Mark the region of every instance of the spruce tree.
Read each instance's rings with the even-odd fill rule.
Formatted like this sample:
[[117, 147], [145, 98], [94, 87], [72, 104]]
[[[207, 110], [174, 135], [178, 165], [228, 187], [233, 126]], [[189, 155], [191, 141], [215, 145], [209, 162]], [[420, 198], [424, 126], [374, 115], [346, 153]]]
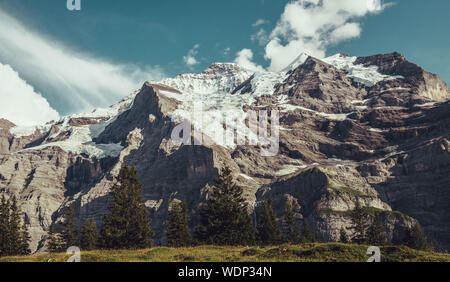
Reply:
[[0, 203], [0, 256], [6, 256], [8, 253], [8, 247], [10, 243], [9, 232], [9, 220], [10, 216], [9, 205], [9, 201], [7, 201], [5, 195], [2, 195], [2, 197]]
[[294, 210], [293, 212], [292, 204], [288, 201], [285, 208], [283, 219], [283, 223], [285, 239], [285, 242], [292, 244], [296, 244], [299, 243], [300, 237], [300, 229], [298, 224], [295, 219]]
[[382, 219], [380, 214], [378, 213], [374, 218], [372, 223], [367, 230], [367, 243], [374, 246], [382, 246], [387, 244], [387, 238], [384, 226], [383, 225]]
[[80, 229], [79, 236], [80, 236], [79, 241], [80, 248], [83, 250], [93, 250], [97, 248], [98, 246], [99, 235], [94, 218], [92, 218], [88, 221], [84, 224]]
[[281, 232], [279, 227], [274, 209], [272, 200], [268, 200], [270, 201], [265, 201], [260, 209], [258, 225], [257, 231], [262, 244], [267, 245], [276, 245], [281, 243], [282, 237]]
[[349, 243], [349, 239], [347, 234], [344, 228], [342, 227], [340, 230], [340, 237], [339, 241], [343, 243], [347, 243], [345, 244]]
[[416, 223], [413, 227], [412, 229], [408, 229], [407, 231], [407, 235], [406, 244], [407, 246], [414, 249], [419, 250], [425, 251], [429, 249], [428, 243], [422, 227], [419, 223]]
[[368, 226], [367, 220], [368, 216], [367, 212], [362, 208], [358, 199], [355, 202], [355, 208], [351, 213], [351, 217], [352, 225], [349, 229], [353, 231], [354, 235], [352, 239], [353, 242], [359, 244], [363, 244], [367, 242], [366, 234]]
[[21, 233], [21, 227], [22, 227], [20, 215], [17, 204], [17, 198], [13, 195], [10, 202], [9, 208], [10, 212], [8, 228], [8, 240], [9, 244], [7, 247], [7, 255], [16, 255], [20, 253], [21, 245], [20, 241]]
[[166, 224], [166, 229], [168, 245], [171, 247], [183, 247], [191, 245], [192, 241], [189, 229], [189, 222], [188, 213], [187, 200], [185, 199], [182, 204], [176, 202], [172, 202], [170, 206], [168, 217]]
[[220, 245], [245, 245], [254, 244], [255, 240], [255, 229], [252, 223], [252, 219], [248, 211], [248, 205], [243, 196], [243, 189], [235, 184], [233, 179], [231, 170], [228, 167], [221, 170], [219, 178], [215, 180], [215, 185], [211, 194], [206, 204], [201, 211], [201, 224], [197, 229], [196, 234], [196, 238], [199, 243], [204, 243]]
[[74, 220], [74, 211], [72, 205], [70, 205], [65, 209], [63, 217], [62, 233], [62, 237], [64, 244], [64, 248], [67, 249], [70, 247], [78, 245], [78, 243]]
[[310, 227], [305, 218], [303, 221], [302, 229], [301, 233], [300, 240], [302, 243], [311, 243], [315, 241], [315, 239]]
[[153, 234], [150, 225], [149, 213], [145, 206], [145, 202], [143, 196], [142, 185], [139, 181], [137, 172], [135, 167], [125, 164], [120, 171], [115, 184], [112, 188], [111, 194], [112, 198], [108, 208], [109, 212], [104, 218], [104, 226], [101, 233], [103, 247], [110, 249], [138, 249], [150, 247], [151, 245], [150, 239]]
[[47, 248], [48, 252], [53, 253], [57, 253], [65, 251], [64, 246], [65, 248], [65, 243], [60, 234], [55, 233], [55, 226], [53, 222], [50, 226], [48, 234], [48, 239]]
[[24, 220], [20, 233], [19, 244], [19, 255], [29, 255], [31, 252], [29, 245], [29, 243], [31, 239], [27, 226]]

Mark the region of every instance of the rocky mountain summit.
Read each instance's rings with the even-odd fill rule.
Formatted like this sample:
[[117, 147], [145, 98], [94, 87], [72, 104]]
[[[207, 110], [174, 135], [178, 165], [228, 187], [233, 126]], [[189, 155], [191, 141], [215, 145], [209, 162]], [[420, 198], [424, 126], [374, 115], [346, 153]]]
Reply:
[[[21, 128], [5, 120], [0, 120], [0, 191], [17, 196], [31, 233], [33, 251], [45, 251], [48, 228], [52, 222], [60, 223], [63, 209], [73, 203], [78, 225], [94, 216], [98, 226], [102, 226], [102, 216], [107, 210], [110, 188], [122, 164], [127, 162], [136, 166], [142, 183], [147, 207], [150, 211], [156, 244], [165, 243], [164, 225], [170, 201], [188, 199], [193, 227], [198, 223], [198, 209], [207, 197], [214, 179], [223, 166], [231, 167], [239, 185], [243, 186], [254, 217], [258, 216], [255, 208], [265, 199], [272, 199], [280, 219], [287, 200], [293, 204], [298, 222], [308, 221], [314, 231], [327, 241], [338, 241], [340, 228], [350, 226], [348, 214], [357, 199], [373, 210], [380, 210], [389, 239], [396, 243], [403, 239], [406, 229], [419, 221], [439, 249], [450, 250], [450, 92], [446, 83], [437, 76], [410, 62], [400, 53], [366, 57], [353, 57], [340, 54], [322, 60], [303, 54], [284, 71], [253, 73], [235, 64], [214, 64], [200, 74], [185, 74], [158, 82], [146, 82], [139, 90], [107, 109], [98, 109], [92, 113], [72, 115], [39, 127]], [[234, 125], [218, 117], [217, 112], [244, 117], [249, 110], [279, 110], [280, 122], [278, 155], [265, 157], [261, 155], [261, 146], [226, 144], [215, 132], [231, 126], [239, 133], [251, 127], [247, 121], [236, 117]], [[202, 133], [210, 145], [179, 145], [170, 136], [183, 119], [189, 120], [195, 130]], [[196, 112], [196, 104], [201, 104], [203, 112]]]

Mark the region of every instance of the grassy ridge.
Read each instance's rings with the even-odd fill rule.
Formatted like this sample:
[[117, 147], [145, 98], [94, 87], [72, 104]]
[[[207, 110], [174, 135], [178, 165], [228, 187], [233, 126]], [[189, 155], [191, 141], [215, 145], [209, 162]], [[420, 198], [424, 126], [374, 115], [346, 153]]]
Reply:
[[[189, 248], [172, 248], [162, 247], [131, 251], [133, 250], [96, 251], [82, 252], [81, 257], [81, 262], [366, 262], [369, 256], [365, 254], [368, 246], [362, 246], [337, 243], [317, 243], [315, 244], [291, 245], [285, 245], [274, 247], [235, 247], [201, 246]], [[381, 247], [382, 259], [383, 262], [450, 262], [450, 255], [418, 251], [402, 246]], [[0, 262], [64, 262], [68, 260], [69, 255], [63, 254], [43, 254], [23, 257], [10, 257], [0, 258]]]

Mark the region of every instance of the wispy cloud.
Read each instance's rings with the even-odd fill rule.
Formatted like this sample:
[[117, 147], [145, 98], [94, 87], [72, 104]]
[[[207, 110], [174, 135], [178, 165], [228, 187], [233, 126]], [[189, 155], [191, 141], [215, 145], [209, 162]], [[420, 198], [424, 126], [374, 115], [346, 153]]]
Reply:
[[[158, 67], [151, 67], [141, 68], [134, 65], [118, 64], [83, 53], [78, 52], [50, 37], [33, 31], [14, 18], [10, 16], [4, 11], [0, 9], [0, 62], [11, 65], [19, 74], [35, 87], [39, 89], [48, 100], [52, 106], [62, 113], [67, 113], [91, 110], [96, 107], [108, 106], [137, 88], [145, 81], [152, 79], [156, 80], [165, 76], [163, 71]], [[0, 103], [9, 103], [5, 93], [0, 92]]]
[[251, 25], [254, 27], [258, 27], [262, 25], [268, 24], [269, 22], [263, 19], [259, 19], [254, 23]]
[[200, 46], [199, 44], [195, 44], [193, 48], [189, 50], [187, 55], [183, 57], [183, 60], [186, 65], [191, 68], [192, 67], [200, 63], [198, 61], [196, 58], [196, 57], [198, 53], [198, 49]]
[[[290, 63], [302, 52], [321, 58], [325, 56], [327, 48], [333, 44], [337, 44], [343, 41], [359, 37], [362, 31], [360, 19], [366, 15], [379, 13], [392, 4], [384, 4], [382, 0], [297, 0], [289, 2], [279, 20], [267, 39], [267, 43], [265, 47], [265, 58], [270, 61], [269, 70], [277, 71], [282, 69]], [[263, 31], [252, 36], [252, 40], [265, 40]]]

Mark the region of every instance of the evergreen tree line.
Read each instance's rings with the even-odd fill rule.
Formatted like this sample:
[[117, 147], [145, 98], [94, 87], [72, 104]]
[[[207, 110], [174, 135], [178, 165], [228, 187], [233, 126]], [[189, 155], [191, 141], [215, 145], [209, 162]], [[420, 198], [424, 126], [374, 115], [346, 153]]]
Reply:
[[120, 171], [115, 183], [111, 190], [111, 195], [112, 199], [109, 204], [108, 209], [109, 213], [103, 217], [104, 225], [99, 233], [93, 218], [83, 224], [80, 229], [76, 229], [74, 221], [74, 211], [71, 205], [65, 209], [60, 233], [55, 233], [55, 227], [53, 224], [50, 229], [47, 248], [51, 252], [61, 252], [72, 246], [78, 246], [82, 250], [105, 249], [139, 249], [151, 247], [151, 238], [153, 234], [142, 191], [142, 185], [139, 181], [137, 172], [135, 167], [125, 164]]
[[[189, 213], [188, 204], [186, 198], [182, 203], [173, 201], [169, 206], [168, 217], [165, 226], [168, 247], [183, 247], [201, 244], [222, 245], [274, 245], [282, 243], [288, 243], [295, 244], [321, 241], [318, 234], [314, 234], [311, 230], [306, 219], [299, 225], [290, 201], [286, 204], [283, 217], [279, 223], [271, 200], [264, 202], [257, 210], [257, 219], [255, 223], [249, 213], [249, 207], [243, 196], [243, 189], [234, 183], [230, 168], [223, 168], [206, 202], [200, 209], [200, 223], [191, 235], [189, 220]], [[153, 235], [149, 219], [136, 169], [125, 165], [121, 170], [111, 193], [112, 199], [108, 208], [109, 213], [104, 216], [104, 226], [99, 233], [93, 219], [89, 220], [79, 230], [75, 230], [73, 207], [68, 207], [64, 214], [61, 234], [56, 234], [53, 225], [50, 230], [48, 247], [49, 251], [57, 252], [62, 251], [71, 246], [79, 246], [82, 250], [103, 249], [139, 249], [152, 246], [150, 240]], [[356, 201], [356, 207], [351, 213], [352, 225], [350, 229], [354, 235], [350, 240], [343, 228], [340, 233], [340, 241], [346, 243], [368, 244], [381, 246], [387, 244], [385, 229], [380, 216], [370, 217], [367, 211]], [[408, 231], [409, 236], [405, 240], [405, 244], [416, 249], [425, 249], [426, 240], [419, 225]]]
[[7, 200], [4, 194], [0, 201], [0, 256], [5, 256], [26, 255], [30, 253], [29, 245], [30, 237], [25, 221], [22, 221], [20, 213], [17, 204], [17, 198], [14, 196]]
[[[346, 243], [367, 244], [375, 246], [381, 246], [391, 244], [388, 239], [380, 212], [370, 213], [367, 208], [362, 207], [358, 199], [355, 202], [355, 207], [350, 216], [352, 223], [351, 227], [346, 229], [351, 230], [354, 236], [350, 239], [345, 229], [341, 227], [340, 234], [340, 242]], [[412, 228], [408, 228], [404, 231], [406, 235], [401, 244], [417, 250], [432, 250], [431, 243], [428, 242], [423, 230], [419, 223], [416, 223]]]

